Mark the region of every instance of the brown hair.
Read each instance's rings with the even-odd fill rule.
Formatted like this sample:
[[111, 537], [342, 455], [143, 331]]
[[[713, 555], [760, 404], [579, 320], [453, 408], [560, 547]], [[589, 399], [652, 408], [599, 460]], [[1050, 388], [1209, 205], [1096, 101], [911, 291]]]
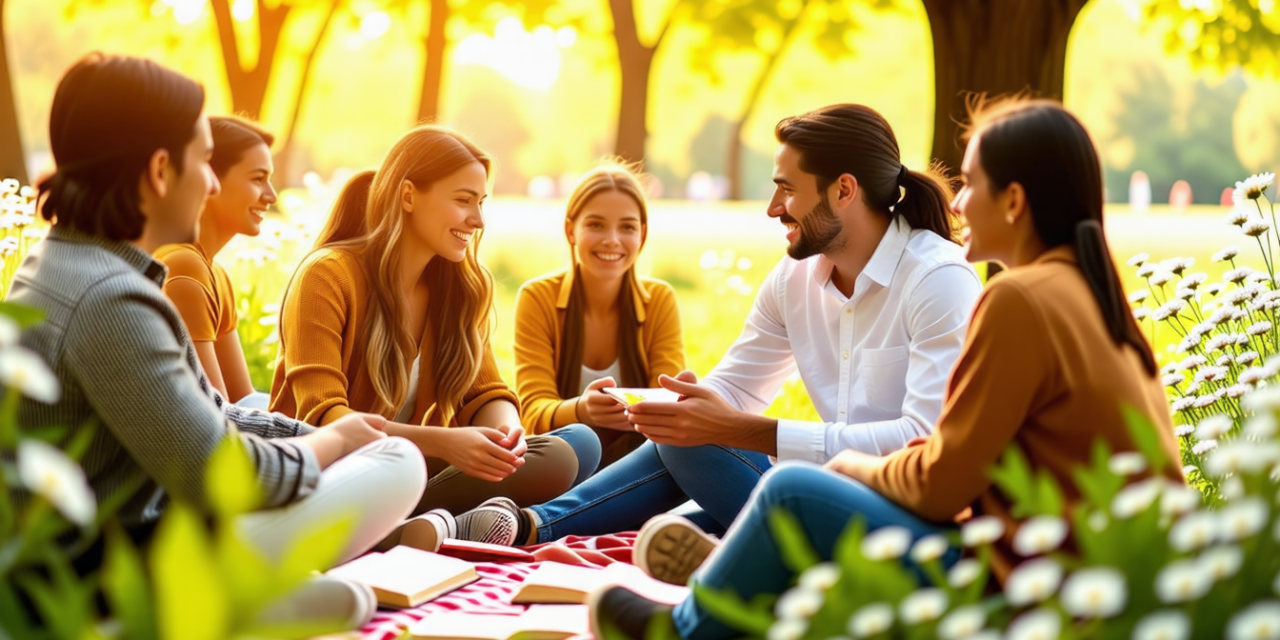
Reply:
[[926, 229], [959, 244], [960, 225], [949, 207], [954, 191], [940, 164], [934, 163], [923, 172], [907, 170], [902, 163], [896, 138], [888, 122], [875, 110], [859, 104], [837, 104], [781, 120], [774, 129], [778, 141], [795, 149], [800, 154], [800, 167], [804, 172], [817, 175], [819, 192], [826, 189], [843, 174], [850, 174], [857, 180], [865, 202], [869, 207], [886, 215], [902, 216], [913, 229]]
[[1129, 344], [1139, 353], [1149, 374], [1154, 375], [1158, 369], [1151, 349], [1131, 313], [1103, 231], [1104, 188], [1101, 165], [1094, 145], [1083, 124], [1058, 103], [1047, 100], [1034, 100], [1019, 96], [992, 101], [980, 96], [969, 102], [970, 122], [963, 137], [967, 141], [976, 137], [981, 168], [990, 179], [993, 191], [1001, 191], [1015, 181], [1024, 188], [1036, 233], [1049, 248], [1073, 244], [1079, 266], [1100, 307], [1107, 329], [1117, 344]]
[[[608, 158], [583, 175], [569, 198], [566, 209], [566, 222], [571, 225], [575, 222], [591, 199], [602, 193], [616, 191], [633, 199], [639, 208], [641, 224], [647, 226], [647, 207], [644, 188], [634, 165], [624, 164], [620, 159]], [[576, 258], [573, 268], [574, 282], [566, 309], [557, 372], [557, 387], [561, 397], [568, 398], [580, 395], [581, 375], [584, 346], [584, 290]], [[648, 375], [644, 368], [638, 336], [639, 326], [636, 317], [634, 292], [639, 286], [634, 265], [626, 272], [617, 302], [619, 310], [618, 339], [619, 349], [620, 385], [626, 387], [643, 387], [648, 385]]]
[[138, 182], [156, 150], [167, 149], [170, 162], [180, 174], [184, 169], [185, 147], [195, 137], [195, 127], [204, 105], [204, 89], [198, 82], [147, 59], [90, 52], [64, 74], [55, 92], [50, 113], [50, 146], [58, 171], [38, 182], [43, 219], [112, 240], [134, 240], [142, 236], [146, 219], [139, 208]]
[[213, 143], [213, 151], [210, 164], [217, 178], [223, 178], [229, 169], [241, 160], [247, 150], [259, 144], [263, 144], [270, 148], [276, 137], [254, 122], [237, 116], [211, 116], [209, 119]]
[[[408, 389], [408, 370], [413, 358], [413, 338], [402, 328], [403, 301], [399, 293], [399, 239], [405, 226], [405, 215], [398, 198], [402, 181], [408, 179], [419, 191], [473, 162], [479, 162], [489, 174], [493, 164], [487, 155], [461, 134], [438, 126], [421, 126], [408, 131], [395, 143], [377, 171], [364, 171], [351, 178], [343, 188], [313, 250], [327, 248], [348, 251], [360, 259], [371, 282], [373, 303], [368, 313], [365, 360], [372, 382], [385, 411], [399, 407], [412, 390]], [[472, 386], [490, 343], [493, 285], [491, 275], [476, 257], [482, 232], [477, 230], [463, 261], [457, 264], [441, 258], [429, 261], [425, 273], [432, 299], [427, 319], [434, 331], [436, 349], [430, 364], [442, 423], [447, 426], [466, 391]]]

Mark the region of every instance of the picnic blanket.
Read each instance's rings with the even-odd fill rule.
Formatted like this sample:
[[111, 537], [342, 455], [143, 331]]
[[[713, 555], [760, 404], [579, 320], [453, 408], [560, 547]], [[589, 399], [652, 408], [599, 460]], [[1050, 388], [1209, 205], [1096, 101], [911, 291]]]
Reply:
[[635, 532], [596, 537], [570, 536], [555, 542], [525, 548], [535, 555], [537, 562], [479, 563], [475, 564], [481, 580], [414, 608], [392, 611], [380, 610], [370, 623], [361, 629], [362, 640], [390, 640], [397, 637], [413, 624], [437, 612], [457, 612], [479, 614], [518, 615], [526, 609], [525, 605], [510, 604], [510, 600], [527, 576], [545, 561], [551, 561], [574, 565], [603, 567], [616, 562], [631, 563]]

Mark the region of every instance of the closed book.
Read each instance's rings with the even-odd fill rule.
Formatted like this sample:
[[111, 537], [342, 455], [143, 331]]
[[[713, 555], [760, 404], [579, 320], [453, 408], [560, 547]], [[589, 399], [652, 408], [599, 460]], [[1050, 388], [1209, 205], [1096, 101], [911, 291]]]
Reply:
[[382, 553], [371, 553], [326, 572], [332, 576], [347, 579], [367, 585], [372, 589], [381, 605], [400, 608], [417, 606], [473, 582], [480, 577], [470, 562], [406, 546], [398, 546]]

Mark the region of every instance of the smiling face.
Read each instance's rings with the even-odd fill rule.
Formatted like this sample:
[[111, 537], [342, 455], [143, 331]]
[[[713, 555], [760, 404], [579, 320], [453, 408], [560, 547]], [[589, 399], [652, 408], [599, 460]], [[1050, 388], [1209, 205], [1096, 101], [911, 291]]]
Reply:
[[632, 197], [618, 190], [611, 190], [598, 193], [589, 199], [575, 219], [566, 223], [566, 232], [577, 263], [584, 272], [604, 279], [619, 278], [634, 265], [645, 239], [647, 229], [643, 223], [640, 206]]
[[272, 157], [266, 144], [258, 144], [246, 150], [240, 160], [229, 168], [220, 179], [222, 187], [221, 192], [206, 203], [203, 224], [214, 224], [229, 237], [235, 234], [257, 236], [267, 208], [277, 200], [277, 195], [270, 181], [273, 171]]
[[961, 166], [962, 185], [951, 205], [952, 211], [966, 220], [969, 230], [969, 241], [967, 247], [967, 259], [971, 262], [997, 260], [1008, 263], [1016, 243], [1015, 226], [1008, 220], [1011, 214], [1010, 189], [997, 190], [981, 165], [980, 132], [970, 140]]
[[817, 254], [839, 249], [844, 244], [843, 223], [835, 214], [830, 205], [829, 191], [833, 191], [834, 183], [826, 190], [818, 190], [817, 175], [804, 172], [800, 167], [800, 153], [787, 144], [782, 144], [776, 153], [773, 179], [777, 186], [769, 205], [768, 215], [778, 219], [787, 228], [788, 254], [794, 259], [801, 260]]
[[[202, 114], [197, 120], [193, 137], [180, 152], [183, 156], [183, 169], [178, 171], [175, 163], [167, 163], [163, 173], [163, 186], [155, 185], [150, 194], [143, 194], [143, 205], [146, 218], [146, 233], [157, 241], [157, 245], [173, 243], [189, 243], [195, 241], [201, 212], [208, 200], [219, 193], [219, 182], [209, 163], [212, 154], [213, 144], [207, 117]], [[153, 154], [152, 166], [158, 162]]]
[[487, 196], [487, 172], [480, 162], [470, 162], [458, 170], [431, 184], [422, 191], [406, 179], [402, 184], [401, 203], [406, 216], [404, 231], [413, 244], [452, 262], [463, 261], [476, 232], [484, 228], [482, 205]]

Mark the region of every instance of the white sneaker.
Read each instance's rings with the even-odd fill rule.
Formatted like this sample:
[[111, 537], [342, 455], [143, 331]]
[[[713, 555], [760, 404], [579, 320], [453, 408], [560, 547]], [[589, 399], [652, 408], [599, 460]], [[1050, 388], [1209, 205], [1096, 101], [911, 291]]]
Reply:
[[686, 585], [693, 574], [719, 544], [717, 540], [704, 532], [688, 519], [674, 514], [664, 514], [651, 519], [639, 530], [634, 547], [633, 558], [636, 566], [655, 579], [675, 585]]

